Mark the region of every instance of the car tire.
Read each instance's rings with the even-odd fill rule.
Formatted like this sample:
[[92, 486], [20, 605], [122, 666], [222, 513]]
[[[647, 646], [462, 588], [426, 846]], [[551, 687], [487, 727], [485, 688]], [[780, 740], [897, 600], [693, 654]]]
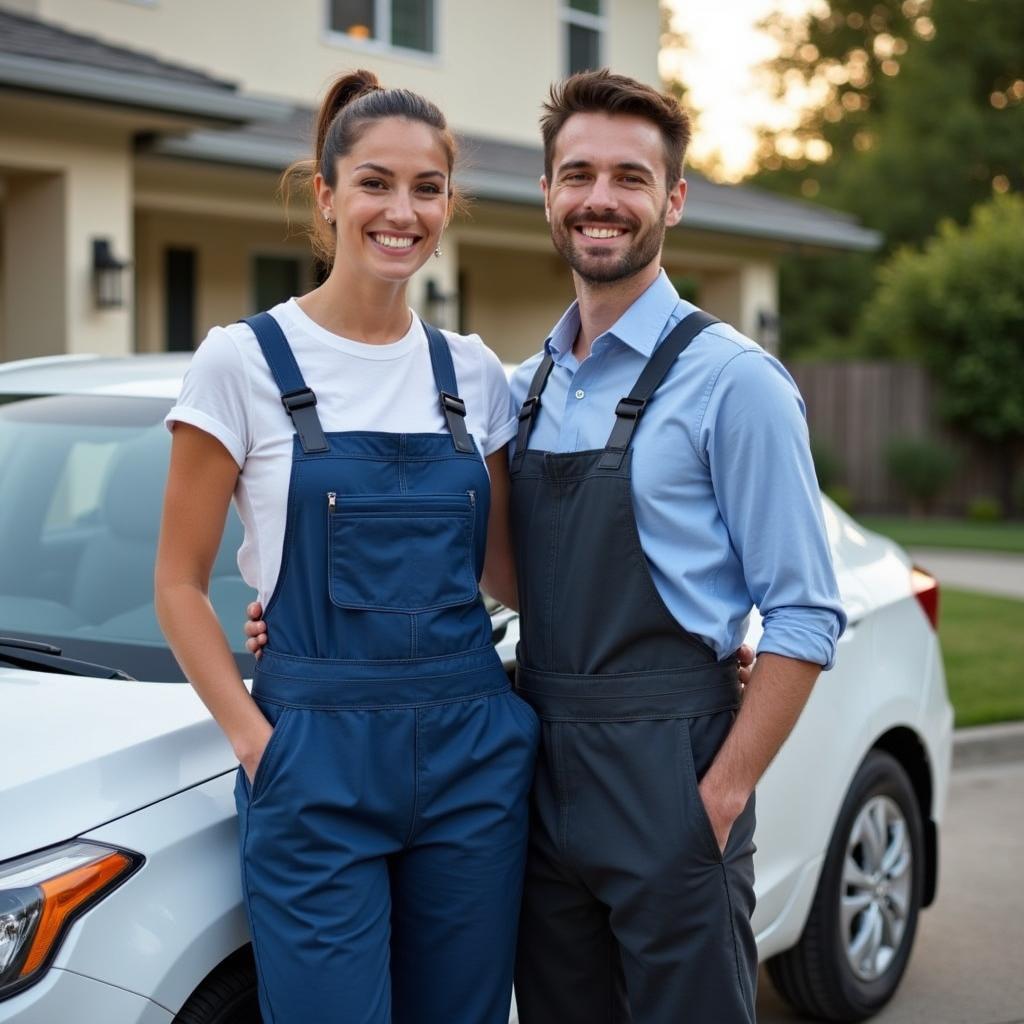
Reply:
[[245, 947], [219, 965], [196, 989], [174, 1019], [173, 1024], [261, 1024], [262, 1020], [258, 1005], [256, 972], [251, 947]]
[[880, 750], [872, 750], [861, 764], [848, 790], [835, 827], [803, 934], [796, 946], [768, 960], [767, 972], [779, 994], [801, 1014], [828, 1021], [846, 1022], [861, 1021], [877, 1012], [894, 994], [904, 973], [914, 940], [925, 875], [922, 813], [907, 774], [896, 758]]

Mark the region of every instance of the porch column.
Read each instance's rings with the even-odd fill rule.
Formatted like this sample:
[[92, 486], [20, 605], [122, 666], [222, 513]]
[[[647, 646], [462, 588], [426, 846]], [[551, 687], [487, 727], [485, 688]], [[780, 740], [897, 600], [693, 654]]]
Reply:
[[93, 288], [93, 240], [108, 239], [113, 254], [121, 260], [132, 261], [132, 153], [127, 141], [119, 137], [117, 146], [77, 142], [73, 137], [55, 140], [26, 137], [24, 145], [13, 146], [4, 154], [5, 189], [3, 217], [3, 302], [2, 359], [9, 360], [64, 353], [124, 354], [133, 351], [133, 293], [131, 267], [123, 274], [123, 307], [97, 309]]
[[778, 277], [776, 267], [768, 261], [747, 261], [731, 269], [709, 271], [700, 275], [699, 304], [719, 318], [730, 323], [746, 336], [756, 341], [774, 355], [778, 350]]
[[64, 271], [66, 244], [66, 192], [64, 174], [33, 173], [7, 175], [3, 218], [4, 288], [1, 360], [8, 361], [67, 352], [68, 279]]
[[739, 321], [736, 325], [742, 333], [756, 341], [772, 354], [778, 355], [778, 273], [776, 265], [766, 262], [745, 262], [740, 271], [740, 297]]

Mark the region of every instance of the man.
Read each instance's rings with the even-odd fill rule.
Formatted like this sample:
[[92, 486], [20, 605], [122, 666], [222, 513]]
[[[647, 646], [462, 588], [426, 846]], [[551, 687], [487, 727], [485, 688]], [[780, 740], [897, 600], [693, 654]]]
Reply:
[[[516, 371], [511, 389], [523, 408], [512, 468], [512, 521], [517, 556], [522, 624], [517, 685], [543, 719], [520, 934], [516, 989], [521, 1024], [593, 1024], [608, 1021], [648, 1024], [729, 1024], [753, 1021], [756, 956], [753, 932], [753, 788], [791, 730], [822, 667], [830, 666], [844, 621], [831, 564], [800, 398], [786, 371], [757, 345], [681, 300], [659, 265], [665, 231], [681, 219], [686, 191], [681, 171], [690, 125], [675, 101], [629, 79], [601, 71], [577, 75], [553, 88], [543, 116], [545, 209], [555, 247], [572, 268], [577, 297], [539, 353]], [[764, 616], [764, 636], [741, 706], [734, 658], [753, 603]]]
[[[537, 354], [516, 371], [511, 387], [523, 410], [510, 473], [522, 624], [517, 687], [542, 718], [542, 740], [533, 794], [530, 846], [520, 928], [516, 991], [521, 1024], [747, 1024], [753, 1020], [757, 952], [752, 931], [754, 786], [791, 730], [822, 667], [830, 667], [844, 622], [833, 575], [800, 398], [787, 372], [756, 344], [680, 299], [659, 265], [665, 230], [681, 221], [686, 191], [682, 170], [690, 123], [674, 100], [628, 78], [601, 71], [578, 74], [553, 88], [542, 121], [546, 170], [541, 182], [554, 245], [571, 267], [578, 297]], [[764, 617], [764, 633], [742, 703], [735, 656], [754, 603]]]

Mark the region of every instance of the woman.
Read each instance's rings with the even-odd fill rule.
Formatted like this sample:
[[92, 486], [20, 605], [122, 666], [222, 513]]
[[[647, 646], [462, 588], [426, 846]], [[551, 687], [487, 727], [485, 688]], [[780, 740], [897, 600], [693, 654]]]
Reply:
[[[526, 800], [539, 728], [534, 714], [511, 690], [491, 643], [490, 622], [477, 586], [512, 604], [515, 586], [507, 535], [507, 452], [516, 421], [499, 361], [475, 338], [444, 334], [420, 322], [405, 302], [409, 278], [436, 250], [452, 212], [454, 141], [438, 108], [407, 90], [384, 90], [370, 72], [358, 71], [335, 82], [318, 113], [313, 184], [320, 250], [332, 267], [323, 286], [243, 323], [212, 330], [193, 360], [178, 403], [168, 417], [173, 445], [156, 576], [160, 622], [183, 669], [231, 742], [241, 764], [236, 783], [244, 888], [258, 972], [262, 1013], [268, 1024], [328, 1022], [506, 1023], [526, 832]], [[272, 641], [263, 650], [249, 697], [207, 598], [210, 573], [232, 493], [246, 529], [239, 565], [260, 596]]]

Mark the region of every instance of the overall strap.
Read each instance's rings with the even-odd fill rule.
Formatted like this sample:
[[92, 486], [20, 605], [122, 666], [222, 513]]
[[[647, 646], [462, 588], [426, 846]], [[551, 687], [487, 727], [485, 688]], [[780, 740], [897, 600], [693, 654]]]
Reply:
[[251, 328], [255, 335], [281, 394], [281, 400], [292, 421], [304, 452], [307, 454], [328, 451], [328, 445], [316, 409], [317, 400], [313, 391], [306, 385], [292, 351], [278, 322], [266, 311], [243, 320]]
[[448, 343], [441, 331], [424, 321], [423, 325], [427, 335], [432, 368], [443, 412], [456, 450], [463, 453], [471, 453], [475, 451], [465, 424], [466, 409], [464, 401], [459, 398], [455, 371]]
[[553, 358], [546, 349], [545, 354], [538, 367], [531, 382], [528, 393], [518, 414], [519, 423], [513, 464], [514, 469], [519, 467], [525, 455], [536, 414], [541, 404], [540, 396], [554, 365]]
[[615, 411], [616, 419], [598, 466], [603, 469], [619, 469], [645, 407], [675, 361], [695, 337], [712, 324], [720, 321], [702, 310], [697, 310], [683, 319], [670, 333], [655, 350], [630, 393], [619, 402]]

